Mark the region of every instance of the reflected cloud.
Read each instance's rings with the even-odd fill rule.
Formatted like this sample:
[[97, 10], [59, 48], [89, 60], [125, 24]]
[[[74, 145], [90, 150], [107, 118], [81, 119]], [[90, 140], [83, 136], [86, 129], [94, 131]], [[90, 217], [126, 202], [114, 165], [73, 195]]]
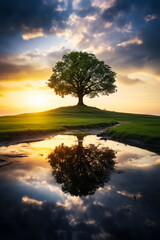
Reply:
[[125, 192], [127, 191], [119, 191], [118, 189], [117, 193], [123, 196], [125, 196], [129, 198], [134, 198], [136, 200], [142, 197], [141, 193], [134, 193], [136, 194]]
[[124, 152], [120, 154], [119, 154], [118, 158], [118, 162], [121, 163], [125, 163], [132, 160], [133, 158], [135, 160], [140, 158], [140, 156], [139, 155], [135, 153]]
[[159, 165], [160, 163], [160, 158], [155, 161], [155, 165]]
[[75, 206], [77, 210], [81, 212], [85, 212], [87, 207], [85, 206], [83, 206], [83, 201], [80, 197], [74, 196], [69, 196], [71, 195], [67, 196], [66, 197], [66, 198], [64, 202], [65, 203], [63, 203], [59, 201], [55, 204], [58, 206], [61, 206], [65, 208], [66, 210], [70, 210], [74, 208]]
[[43, 201], [39, 201], [35, 199], [29, 198], [28, 196], [24, 196], [23, 198], [22, 196], [22, 203], [35, 205], [40, 206], [43, 204]]

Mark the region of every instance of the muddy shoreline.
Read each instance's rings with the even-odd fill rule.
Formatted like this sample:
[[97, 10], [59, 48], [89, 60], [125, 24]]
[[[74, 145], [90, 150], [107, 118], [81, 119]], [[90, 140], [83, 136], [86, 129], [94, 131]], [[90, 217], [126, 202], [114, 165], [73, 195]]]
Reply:
[[10, 140], [0, 140], [0, 146], [5, 146], [14, 145], [20, 143], [25, 143], [30, 142], [41, 141], [47, 138], [58, 135], [59, 134], [69, 134], [76, 133], [76, 131], [84, 131], [88, 131], [88, 134], [96, 135], [101, 138], [99, 139], [106, 140], [111, 140], [116, 141], [129, 145], [152, 151], [158, 154], [160, 154], [160, 145], [155, 143], [146, 143], [137, 139], [127, 139], [116, 138], [102, 133], [104, 132], [108, 129], [116, 126], [123, 123], [117, 123], [109, 127], [103, 123], [103, 127], [99, 125], [93, 127], [95, 128], [85, 127], [79, 127], [73, 128], [69, 127], [65, 129], [55, 130], [38, 131], [34, 132], [28, 132], [30, 131], [21, 134], [17, 134], [15, 133], [12, 135]]
[[9, 137], [5, 140], [5, 138], [1, 138], [1, 135], [0, 138], [0, 146], [7, 146], [16, 144], [21, 143], [31, 142], [45, 140], [43, 139], [48, 138], [54, 136], [58, 134], [64, 134], [69, 133], [75, 131], [87, 131], [92, 134], [96, 135], [101, 133], [106, 130], [112, 127], [119, 125], [119, 123], [115, 123], [111, 125], [110, 125], [104, 123], [100, 124], [91, 125], [72, 127], [68, 127], [68, 126], [58, 130], [52, 129], [54, 130], [48, 130], [30, 131], [30, 130], [23, 132], [15, 132], [11, 133]]

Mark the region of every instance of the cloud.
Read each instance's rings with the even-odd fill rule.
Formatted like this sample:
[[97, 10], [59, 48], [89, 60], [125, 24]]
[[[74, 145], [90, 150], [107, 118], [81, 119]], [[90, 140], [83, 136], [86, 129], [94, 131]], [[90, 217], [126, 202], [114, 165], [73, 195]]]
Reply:
[[157, 16], [155, 15], [149, 15], [151, 14], [147, 15], [144, 19], [147, 23], [148, 22], [157, 18]]
[[43, 29], [44, 32], [49, 33], [54, 25], [58, 28], [63, 28], [64, 26], [65, 21], [67, 17], [66, 11], [62, 11], [62, 12], [57, 10], [58, 6], [64, 7], [64, 1], [61, 2], [57, 0], [33, 0], [26, 0], [28, 1], [20, 0], [16, 0], [12, 1], [8, 0], [1, 0], [0, 3], [0, 32], [1, 36], [11, 36], [18, 33], [18, 32], [22, 32], [25, 33], [27, 28], [27, 32], [33, 33], [33, 31], [35, 31], [39, 29]]
[[136, 37], [127, 41], [122, 42], [117, 44], [117, 46], [120, 46], [125, 47], [129, 45], [134, 44], [139, 45], [143, 43], [144, 42]]
[[51, 73], [51, 70], [47, 68], [40, 68], [40, 66], [34, 66], [31, 64], [21, 64], [23, 65], [0, 61], [0, 70], [1, 74], [0, 77], [0, 81], [12, 81], [29, 80], [33, 80], [48, 79]]
[[[110, 26], [111, 27], [112, 23], [107, 22], [103, 22], [100, 15], [98, 15], [99, 11], [97, 11], [97, 13], [90, 15], [85, 16], [85, 17], [81, 16], [81, 14], [72, 13], [69, 18], [67, 22], [67, 27], [64, 32], [61, 33], [66, 37], [66, 38], [69, 43], [76, 48], [77, 48], [83, 51], [91, 51], [95, 53], [97, 52], [97, 50], [102, 43], [106, 42], [105, 40], [106, 30], [110, 31], [109, 30]], [[108, 43], [105, 43], [106, 47], [110, 47], [110, 41], [109, 39]]]
[[80, 6], [79, 5], [81, 1], [82, 0], [73, 0], [72, 5], [73, 9], [76, 10], [81, 10]]
[[114, 4], [115, 0], [107, 0], [109, 1], [104, 0], [98, 1], [100, 0], [93, 0], [92, 2], [92, 6], [97, 7], [101, 9], [102, 9], [102, 11], [105, 9], [111, 8]]
[[[28, 51], [22, 54], [3, 54], [0, 59], [0, 82], [10, 81], [14, 81], [14, 82], [18, 81], [31, 80], [47, 80], [50, 76], [52, 73], [52, 69], [57, 61], [61, 60], [63, 55], [70, 52], [72, 50], [60, 46], [59, 48], [52, 48], [48, 50], [44, 51], [38, 50], [40, 49], [36, 49], [33, 51]], [[2, 92], [2, 88], [5, 89], [1, 85], [1, 90]]]
[[[110, 8], [105, 11], [102, 16], [105, 20], [109, 21], [113, 21], [114, 25], [119, 25], [120, 18], [124, 19], [123, 25], [121, 22], [121, 29], [126, 22], [130, 21], [131, 29], [130, 33], [126, 35], [121, 32], [121, 35], [119, 35], [119, 43], [117, 44], [117, 48], [115, 48], [114, 56], [118, 56], [118, 59], [122, 59], [122, 68], [126, 65], [134, 66], [138, 68], [143, 67], [147, 68], [148, 67], [153, 69], [153, 71], [158, 71], [158, 65], [160, 61], [160, 46], [159, 44], [160, 40], [160, 36], [156, 34], [160, 27], [160, 23], [159, 19], [160, 13], [157, 8], [160, 4], [158, 0], [152, 1], [145, 1], [145, 9], [144, 6], [144, 1], [136, 1], [132, 2], [121, 0], [119, 1], [115, 1], [115, 4]], [[116, 60], [115, 65], [118, 64]], [[124, 47], [121, 49], [118, 47]]]
[[143, 83], [145, 82], [137, 78], [133, 79], [130, 78], [124, 75], [118, 75], [118, 81], [123, 84], [128, 85], [133, 85], [141, 83]]
[[57, 49], [49, 50], [46, 56], [46, 60], [48, 63], [50, 67], [53, 67], [54, 66], [56, 62], [61, 60], [63, 55], [68, 53], [71, 52], [71, 49], [70, 49], [63, 47], [62, 48], [55, 50]]
[[76, 4], [76, 11], [71, 13], [66, 27], [63, 33], [73, 46], [85, 51], [91, 51], [97, 54], [97, 56], [103, 59], [112, 66], [118, 69], [131, 68], [139, 69], [141, 68], [146, 69], [150, 72], [157, 74], [160, 73], [159, 67], [160, 61], [160, 37], [157, 33], [160, 27], [160, 4], [158, 0], [127, 1], [123, 0], [105, 1], [100, 2], [96, 0], [92, 1], [87, 1], [85, 6], [85, 0], [78, 1], [79, 0], [73, 2]]
[[37, 81], [31, 80], [27, 80], [25, 81], [1, 81], [0, 88], [0, 97], [4, 97], [5, 95], [3, 94], [7, 92], [20, 91], [47, 91], [49, 90], [45, 80], [35, 80]]
[[127, 19], [126, 16], [126, 11], [127, 13], [130, 9], [131, 8], [130, 3], [129, 1], [120, 0], [116, 0], [113, 5], [109, 8], [105, 9], [102, 16], [104, 20], [109, 21], [116, 21], [116, 23], [118, 26], [122, 26], [125, 25]]
[[43, 201], [39, 201], [35, 199], [29, 198], [28, 196], [24, 196], [23, 198], [22, 196], [22, 203], [34, 205], [41, 206], [43, 203]]
[[23, 28], [23, 32], [22, 36], [23, 40], [28, 40], [34, 38], [45, 36], [44, 33], [43, 28], [37, 28], [39, 29], [34, 28], [36, 29], [32, 28], [34, 29], [29, 29], [28, 27], [24, 26]]
[[[0, 3], [0, 59], [4, 53], [11, 54], [16, 53], [18, 48], [18, 52], [22, 52], [24, 48], [30, 48], [27, 46], [33, 47], [32, 42], [37, 38], [41, 40], [43, 37], [56, 35], [57, 34], [65, 29], [66, 23], [70, 13], [71, 9], [71, 1], [61, 0], [63, 1], [57, 0], [16, 0], [12, 1], [8, 0], [1, 0]], [[24, 41], [30, 42], [25, 45]]]

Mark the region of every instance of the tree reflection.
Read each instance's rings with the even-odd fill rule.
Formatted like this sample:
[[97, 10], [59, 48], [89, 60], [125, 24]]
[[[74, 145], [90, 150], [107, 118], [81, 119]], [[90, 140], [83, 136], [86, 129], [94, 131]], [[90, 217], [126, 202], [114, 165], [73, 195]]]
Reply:
[[115, 161], [114, 162], [115, 155], [115, 151], [111, 149], [107, 148], [99, 148], [94, 145], [90, 145], [87, 147], [83, 147], [83, 137], [78, 137], [78, 145], [76, 145], [69, 147], [62, 144], [56, 147], [54, 151], [49, 154], [48, 158], [51, 165], [53, 169], [52, 175], [56, 178], [57, 183], [62, 184], [62, 190], [67, 193], [68, 191], [71, 195], [80, 196], [84, 196], [88, 195], [93, 194], [99, 186], [103, 186], [105, 182], [109, 180], [110, 174], [114, 167]]

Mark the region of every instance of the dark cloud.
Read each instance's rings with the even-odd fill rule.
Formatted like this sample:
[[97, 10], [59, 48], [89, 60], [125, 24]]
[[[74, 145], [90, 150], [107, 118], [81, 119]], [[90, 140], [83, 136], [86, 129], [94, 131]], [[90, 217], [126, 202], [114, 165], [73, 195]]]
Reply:
[[[99, 56], [115, 67], [123, 69], [126, 68], [138, 69], [143, 68], [155, 73], [155, 74], [160, 73], [159, 67], [160, 61], [160, 35], [158, 34], [160, 27], [160, 2], [157, 0], [141, 0], [143, 1], [135, 0], [115, 0], [111, 6], [108, 5], [104, 10], [105, 3], [103, 6], [99, 3], [94, 4], [89, 0], [86, 1], [82, 0], [77, 4], [76, 14], [82, 18], [82, 19], [87, 16], [93, 16], [97, 18], [91, 22], [86, 20], [86, 25], [84, 25], [85, 31], [82, 28], [81, 35], [82, 37], [77, 45], [77, 47], [83, 50], [88, 49], [92, 46], [97, 52], [97, 56]], [[101, 53], [97, 51], [98, 45], [102, 45], [102, 51]], [[107, 50], [109, 45], [114, 51]], [[76, 22], [78, 29], [82, 26]], [[96, 37], [102, 33], [103, 37]], [[124, 45], [120, 43], [126, 43]], [[106, 43], [106, 49], [104, 46]], [[137, 39], [137, 41], [133, 40]]]
[[37, 29], [42, 28], [45, 32], [49, 32], [54, 25], [54, 27], [63, 28], [64, 26], [64, 22], [62, 21], [66, 20], [66, 16], [67, 18], [66, 12], [62, 11], [57, 11], [57, 8], [60, 4], [58, 0], [26, 0], [28, 1], [22, 0], [13, 0], [15, 1], [7, 0], [4, 0], [0, 1], [0, 32], [1, 36], [6, 36], [8, 37], [13, 35], [20, 31], [23, 31], [24, 27], [24, 26], [31, 30], [33, 29]]
[[80, 5], [81, 11], [80, 9], [77, 13], [81, 18], [82, 16], [82, 18], [87, 16], [94, 15], [96, 12], [97, 14], [97, 9], [95, 7], [89, 6], [89, 3], [88, 6], [86, 1], [85, 4], [82, 4], [86, 6], [85, 7], [81, 7]]
[[9, 53], [17, 51], [17, 46], [21, 45], [23, 41], [22, 36], [23, 34], [23, 39], [27, 40], [31, 38], [51, 34], [56, 34], [57, 31], [64, 29], [66, 25], [66, 21], [69, 16], [69, 12], [70, 4], [66, 5], [64, 0], [61, 2], [57, 0], [13, 0], [15, 1], [7, 0], [1, 0], [0, 3], [0, 54], [5, 53]]
[[137, 33], [138, 39], [139, 39], [143, 42], [140, 44], [135, 43], [133, 44], [129, 44], [126, 46], [117, 46], [115, 52], [110, 54], [110, 60], [114, 66], [119, 66], [117, 67], [124, 68], [131, 67], [139, 69], [148, 69], [149, 72], [153, 72], [155, 74], [160, 74], [160, 67], [159, 69], [160, 61], [160, 36], [158, 33], [158, 29], [160, 29], [160, 21], [159, 19], [155, 19], [145, 24], [144, 25], [140, 30], [139, 28], [139, 33]]
[[147, 60], [150, 61], [154, 59], [159, 59], [160, 57], [160, 34], [158, 32], [160, 28], [160, 19], [154, 19], [156, 20], [152, 20], [145, 25], [140, 34], [140, 38], [141, 37], [143, 41], [143, 45], [142, 47], [144, 55], [147, 53]]
[[0, 73], [1, 71], [0, 77], [0, 81], [16, 81], [21, 80], [46, 79], [49, 77], [50, 73], [49, 74], [49, 69], [41, 68], [38, 66], [31, 64], [23, 64], [21, 65], [8, 62], [6, 62], [0, 61]]
[[118, 0], [116, 0], [114, 5], [110, 8], [109, 8], [103, 12], [102, 18], [107, 21], [111, 21], [112, 22], [116, 19], [118, 25], [123, 26], [126, 22], [127, 15], [126, 13], [130, 10], [132, 6], [130, 1]]
[[[116, 0], [113, 6], [105, 10], [102, 15], [103, 20], [107, 22], [109, 21], [113, 23], [112, 31], [115, 32], [116, 25], [119, 29], [119, 37], [118, 41], [123, 42], [131, 40], [135, 38], [140, 39], [142, 43], [140, 44], [136, 43], [129, 43], [123, 46], [116, 46], [114, 53], [110, 53], [110, 62], [115, 66], [123, 68], [129, 66], [140, 68], [146, 68], [153, 69], [153, 73], [160, 73], [159, 69], [160, 59], [160, 44], [159, 46], [160, 39], [160, 35], [158, 34], [160, 27], [160, 3], [158, 0], [150, 1], [152, 0], [143, 1], [145, 0], [140, 1], [136, 0], [132, 1]], [[125, 24], [131, 24], [131, 29], [127, 34], [125, 31]], [[145, 20], [148, 19], [148, 21]]]
[[[96, 7], [92, 6], [92, 1], [90, 0], [82, 0], [76, 3], [76, 7], [75, 11], [79, 16], [83, 18], [84, 17], [95, 14], [96, 12], [97, 14], [98, 9]], [[74, 9], [74, 0], [72, 3]]]
[[[110, 21], [117, 21], [117, 25], [118, 23], [118, 22], [121, 18], [123, 15], [123, 19], [127, 20], [135, 21], [135, 23], [140, 19], [144, 19], [143, 17], [147, 15], [148, 14], [159, 14], [160, 4], [158, 0], [153, 0], [155, 1], [149, 0], [141, 0], [143, 1], [135, 0], [131, 0], [127, 1], [123, 0], [116, 0], [113, 6], [109, 8], [104, 11], [102, 16], [105, 20]], [[138, 19], [133, 17], [138, 16]]]

